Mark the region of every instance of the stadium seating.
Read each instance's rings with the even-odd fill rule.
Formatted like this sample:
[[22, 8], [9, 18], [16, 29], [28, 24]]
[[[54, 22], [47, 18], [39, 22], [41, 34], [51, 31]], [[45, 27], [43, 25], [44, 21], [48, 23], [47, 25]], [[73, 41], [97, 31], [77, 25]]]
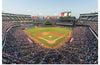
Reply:
[[14, 25], [14, 23], [12, 22], [2, 22], [2, 39], [4, 39], [4, 35], [8, 28]]
[[[44, 20], [38, 19], [33, 19], [29, 16], [19, 16], [14, 14], [12, 14], [16, 16], [7, 16], [8, 12], [6, 15], [3, 15], [2, 30], [2, 39], [4, 39], [5, 32], [12, 26], [15, 25], [22, 25], [23, 28], [34, 28], [35, 26], [36, 25], [42, 27], [44, 26], [44, 23], [49, 22], [55, 23], [58, 24], [54, 26], [60, 27], [64, 27], [73, 29], [72, 36], [73, 40], [71, 43], [69, 39], [69, 41], [64, 43], [61, 47], [54, 49], [49, 49], [42, 46], [37, 43], [34, 42], [34, 40], [30, 39], [27, 35], [22, 29], [20, 26], [11, 28], [6, 34], [6, 39], [4, 48], [2, 50], [2, 63], [5, 64], [97, 64], [98, 62], [98, 39], [96, 39], [96, 38], [90, 30], [89, 27], [98, 34], [98, 18], [97, 16], [91, 17], [80, 17], [79, 19], [80, 21], [76, 24], [79, 25], [88, 25], [88, 27], [84, 26], [73, 27], [73, 28], [66, 25], [64, 24], [72, 24], [72, 22], [61, 22], [57, 19], [49, 19], [51, 20], [43, 19]], [[20, 23], [21, 20], [24, 20], [24, 22]], [[29, 39], [33, 42], [31, 44], [30, 41], [27, 39]], [[82, 21], [84, 22], [79, 22]], [[18, 22], [15, 22], [16, 21]]]
[[[18, 59], [21, 59], [23, 61], [27, 61], [25, 62], [18, 61], [18, 63], [32, 63], [36, 64], [40, 63], [45, 64], [75, 64], [73, 63], [79, 64], [83, 64], [88, 63], [86, 64], [92, 63], [93, 65], [95, 61], [97, 64], [97, 57], [98, 57], [97, 53], [98, 53], [97, 49], [98, 45], [97, 41], [93, 35], [89, 30], [87, 27], [76, 27], [73, 31], [72, 36], [74, 39], [75, 40], [71, 43], [66, 43], [60, 47], [56, 49], [52, 50], [53, 49], [48, 49], [41, 46], [33, 41], [33, 44], [31, 44], [28, 40], [27, 41], [28, 37], [20, 28], [21, 27], [17, 28], [14, 28], [10, 30], [7, 34], [7, 38], [5, 48], [4, 46], [3, 52], [9, 55], [14, 56]], [[7, 60], [9, 61], [6, 62], [5, 60], [4, 64], [5, 62], [7, 63], [14, 63], [13, 59], [11, 62], [8, 58]], [[8, 41], [11, 40], [13, 41]]]
[[2, 18], [3, 16], [2, 20], [5, 21], [11, 21], [15, 22], [13, 21], [18, 22], [19, 21], [28, 22], [32, 21], [31, 15], [24, 15], [18, 14], [6, 13], [2, 13]]

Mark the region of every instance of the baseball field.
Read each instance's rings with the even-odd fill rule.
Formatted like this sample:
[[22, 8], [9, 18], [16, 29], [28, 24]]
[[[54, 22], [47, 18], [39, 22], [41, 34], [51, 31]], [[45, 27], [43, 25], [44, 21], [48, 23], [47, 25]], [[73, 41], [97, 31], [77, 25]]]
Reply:
[[28, 36], [32, 39], [37, 43], [38, 43], [44, 47], [52, 49], [58, 48], [59, 47], [70, 39], [71, 35], [72, 29], [68, 28], [64, 28], [54, 27], [44, 27], [40, 28], [36, 28], [26, 29], [24, 30]]

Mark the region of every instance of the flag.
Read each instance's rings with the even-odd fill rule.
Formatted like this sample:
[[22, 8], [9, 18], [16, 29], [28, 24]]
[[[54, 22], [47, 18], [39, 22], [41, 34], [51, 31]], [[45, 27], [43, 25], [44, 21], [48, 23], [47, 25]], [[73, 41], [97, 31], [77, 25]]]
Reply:
[[69, 13], [67, 13], [67, 16], [69, 16]]
[[33, 16], [33, 19], [37, 19], [38, 17], [37, 16]]
[[71, 16], [71, 13], [69, 13], [69, 16]]
[[61, 17], [63, 17], [63, 13], [61, 13]]
[[67, 16], [67, 13], [64, 13], [64, 16]]

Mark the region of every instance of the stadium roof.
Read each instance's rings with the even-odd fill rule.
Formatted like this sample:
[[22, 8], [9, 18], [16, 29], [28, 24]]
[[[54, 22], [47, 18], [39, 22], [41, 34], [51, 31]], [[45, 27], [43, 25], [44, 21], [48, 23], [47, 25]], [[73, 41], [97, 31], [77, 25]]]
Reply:
[[21, 16], [32, 16], [30, 15], [20, 14], [16, 14], [8, 13], [2, 13], [2, 15], [10, 15]]
[[94, 13], [92, 13], [80, 14], [80, 16], [98, 16], [98, 12]]

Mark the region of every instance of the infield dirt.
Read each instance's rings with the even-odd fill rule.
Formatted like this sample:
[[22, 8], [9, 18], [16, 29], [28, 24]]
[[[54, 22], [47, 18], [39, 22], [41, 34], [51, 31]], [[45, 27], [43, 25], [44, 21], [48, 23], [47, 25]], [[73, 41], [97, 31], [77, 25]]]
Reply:
[[[70, 39], [72, 33], [70, 32], [69, 31], [69, 35], [60, 43], [53, 47], [48, 46], [38, 40], [30, 35], [27, 31], [24, 31], [27, 35], [37, 43], [38, 43], [44, 47], [51, 49], [54, 49], [59, 47]], [[64, 36], [64, 34], [53, 32], [46, 32], [42, 33], [36, 34], [36, 36], [40, 37], [40, 36], [51, 33], [54, 34], [61, 36], [60, 37]], [[50, 41], [46, 40], [50, 43], [54, 43], [57, 39], [55, 41], [53, 40], [54, 41]], [[59, 39], [59, 38], [58, 37], [58, 39]]]

